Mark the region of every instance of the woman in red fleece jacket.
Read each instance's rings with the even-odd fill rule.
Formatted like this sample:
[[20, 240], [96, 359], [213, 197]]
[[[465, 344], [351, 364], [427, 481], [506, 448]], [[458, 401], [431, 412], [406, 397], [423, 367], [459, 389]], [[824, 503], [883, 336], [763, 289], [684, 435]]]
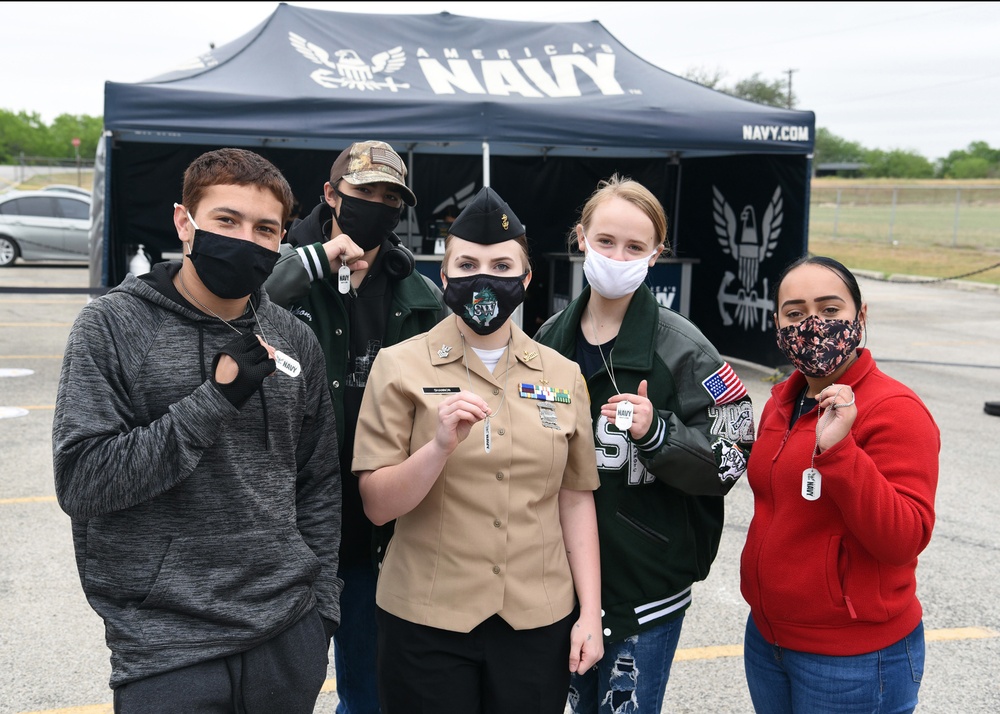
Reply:
[[751, 609], [746, 630], [743, 659], [754, 710], [770, 714], [790, 712], [911, 712], [915, 709], [924, 660], [922, 608], [915, 594], [917, 557], [931, 540], [940, 445], [939, 431], [929, 411], [913, 391], [880, 371], [869, 351], [858, 347], [868, 316], [856, 278], [841, 264], [831, 258], [812, 256], [789, 265], [776, 284], [774, 317], [779, 347], [797, 370], [775, 387], [762, 412], [757, 440], [748, 462], [748, 480], [754, 494], [754, 511], [741, 561], [741, 590]]

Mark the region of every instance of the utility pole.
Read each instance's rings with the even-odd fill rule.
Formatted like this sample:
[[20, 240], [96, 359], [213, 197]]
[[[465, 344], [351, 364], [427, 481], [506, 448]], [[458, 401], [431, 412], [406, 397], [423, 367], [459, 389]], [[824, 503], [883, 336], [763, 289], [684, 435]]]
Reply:
[[787, 108], [791, 109], [793, 97], [792, 92], [792, 77], [793, 73], [799, 71], [796, 69], [787, 69], [788, 76], [788, 80], [787, 101]]

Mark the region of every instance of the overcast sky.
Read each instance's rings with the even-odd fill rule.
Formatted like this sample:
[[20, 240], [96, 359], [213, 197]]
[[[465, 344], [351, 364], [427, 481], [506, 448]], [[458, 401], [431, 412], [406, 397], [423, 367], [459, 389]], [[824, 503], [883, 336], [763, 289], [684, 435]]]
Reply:
[[[726, 85], [759, 73], [765, 80], [791, 80], [798, 108], [816, 112], [816, 125], [867, 148], [915, 150], [932, 161], [978, 140], [1000, 149], [1000, 3], [996, 2], [601, 2], [550, 3], [532, 2], [383, 2], [379, 3], [291, 2], [296, 5], [337, 11], [424, 14], [446, 11], [467, 16], [550, 22], [598, 21], [622, 43], [649, 62], [680, 76], [692, 70], [722, 74]], [[260, 2], [0, 2], [0, 27], [4, 28], [0, 54], [0, 110], [37, 112], [47, 124], [61, 113], [103, 115], [104, 81], [138, 82], [169, 71], [216, 45], [227, 43], [248, 32], [274, 11], [278, 3]]]

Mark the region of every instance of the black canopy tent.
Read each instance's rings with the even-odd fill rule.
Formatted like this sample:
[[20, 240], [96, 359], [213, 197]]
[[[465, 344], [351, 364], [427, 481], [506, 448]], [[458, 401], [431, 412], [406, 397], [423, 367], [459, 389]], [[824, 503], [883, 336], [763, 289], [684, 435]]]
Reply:
[[[418, 205], [400, 233], [417, 252], [434, 210], [449, 201], [459, 203], [481, 185], [490, 184], [512, 205], [528, 228], [537, 269], [547, 254], [565, 250], [565, 237], [582, 203], [600, 180], [615, 172], [631, 175], [655, 192], [667, 210], [674, 253], [693, 260], [690, 315], [725, 354], [768, 363], [778, 355], [766, 327], [768, 278], [805, 251], [810, 165], [815, 120], [812, 112], [783, 110], [736, 99], [663, 71], [633, 54], [597, 22], [559, 23], [496, 21], [448, 14], [387, 16], [314, 10], [281, 3], [264, 22], [239, 39], [206, 53], [189, 65], [141, 83], [106, 83], [104, 144], [98, 151], [95, 186], [104, 186], [92, 232], [92, 286], [109, 287], [125, 277], [128, 255], [140, 243], [155, 253], [179, 249], [170, 217], [185, 166], [201, 152], [224, 146], [244, 146], [265, 155], [285, 173], [305, 214], [316, 204], [334, 157], [352, 141], [374, 138], [390, 142], [407, 160]], [[547, 306], [536, 304], [531, 309], [542, 318]]]

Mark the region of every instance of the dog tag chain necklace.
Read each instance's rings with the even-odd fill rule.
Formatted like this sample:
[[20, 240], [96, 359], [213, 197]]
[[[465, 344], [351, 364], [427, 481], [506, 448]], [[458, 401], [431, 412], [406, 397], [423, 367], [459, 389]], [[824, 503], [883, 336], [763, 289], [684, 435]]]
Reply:
[[[626, 399], [616, 403], [615, 427], [623, 432], [627, 431], [632, 426], [634, 409], [633, 404]], [[613, 348], [609, 353], [609, 357], [605, 359], [598, 334], [595, 321], [591, 310], [588, 304], [587, 311], [591, 324], [595, 342], [603, 362], [608, 372], [611, 381], [617, 394], [622, 395], [616, 382], [613, 370]]]
[[[503, 392], [499, 403], [496, 410], [487, 415], [484, 421], [484, 449], [487, 454], [491, 452], [492, 437], [491, 430], [491, 415], [498, 413], [504, 402], [506, 396], [509, 377], [510, 363], [510, 354], [512, 350], [512, 335], [508, 342], [506, 353], [506, 369]], [[463, 362], [465, 363], [470, 389], [475, 394], [472, 384], [467, 355], [467, 347], [464, 335], [460, 333], [462, 337], [463, 347]]]
[[[281, 351], [274, 349], [274, 358], [276, 367], [290, 376], [295, 377], [301, 372], [301, 366], [297, 361]], [[212, 315], [232, 329], [238, 334], [243, 335], [241, 331], [191, 294], [184, 283], [182, 276], [178, 273], [178, 283], [185, 295], [204, 311]], [[247, 300], [252, 311], [260, 333], [265, 343], [270, 344], [265, 335], [251, 298]]]
[[[840, 394], [841, 388], [834, 394], [832, 405], [827, 408], [825, 414], [822, 407], [817, 407], [817, 414], [816, 437], [814, 447], [812, 451], [810, 467], [803, 471], [802, 476], [801, 496], [807, 501], [815, 501], [820, 498], [822, 477], [820, 471], [815, 468], [815, 458], [819, 449], [821, 434], [828, 424], [832, 421], [834, 410], [851, 406], [856, 402], [853, 398], [850, 402], [836, 403], [836, 397]], [[801, 412], [806, 398], [806, 392], [804, 389], [799, 408]], [[822, 395], [817, 393], [817, 399]]]

